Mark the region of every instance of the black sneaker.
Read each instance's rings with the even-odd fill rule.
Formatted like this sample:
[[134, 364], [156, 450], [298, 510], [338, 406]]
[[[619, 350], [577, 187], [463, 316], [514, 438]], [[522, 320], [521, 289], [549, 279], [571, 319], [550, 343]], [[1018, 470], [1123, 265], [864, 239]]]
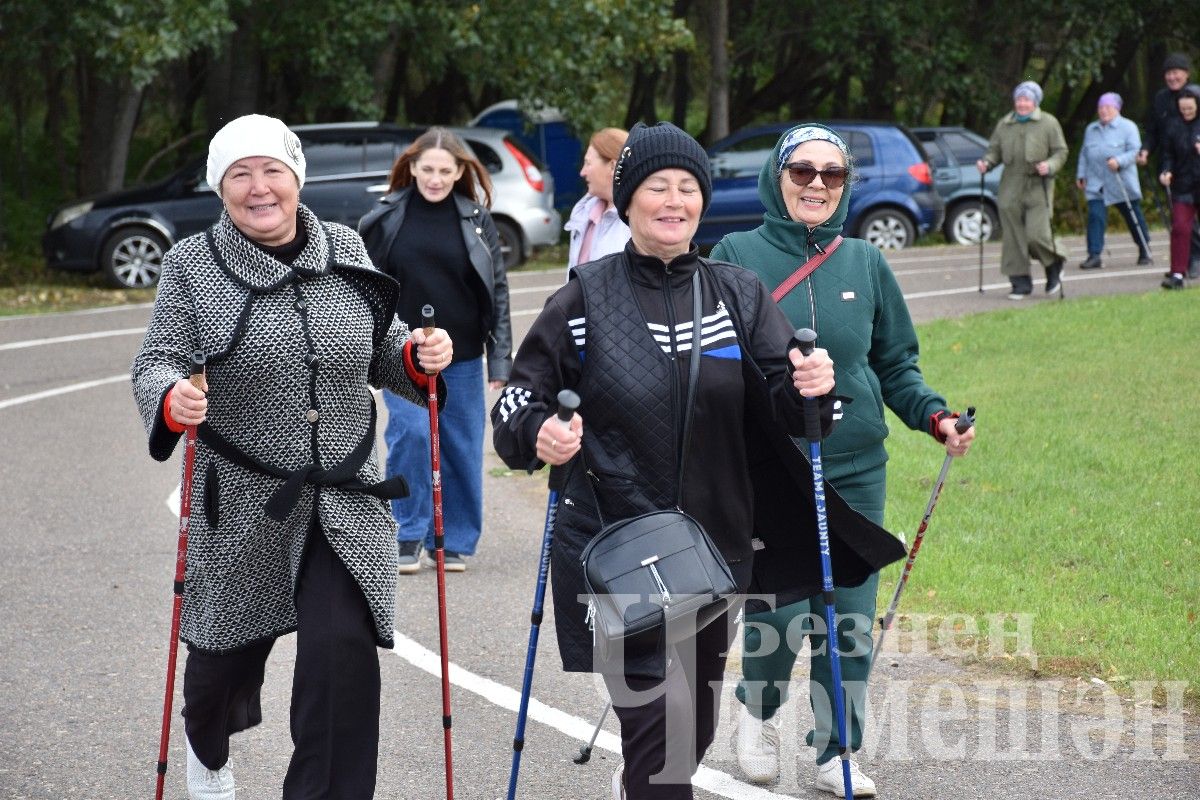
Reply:
[[1061, 274], [1064, 260], [1060, 258], [1053, 262], [1050, 266], [1046, 267], [1046, 276], [1045, 293], [1051, 294], [1061, 289]]
[[1098, 269], [1102, 267], [1102, 262], [1099, 255], [1089, 255], [1084, 261], [1080, 263], [1079, 268], [1082, 270]]
[[[454, 551], [443, 550], [444, 568], [446, 572], [465, 572], [467, 568], [466, 557], [461, 554]], [[436, 552], [427, 550], [424, 555], [423, 562], [425, 566], [436, 568]]]
[[418, 540], [412, 541], [398, 541], [398, 548], [399, 553], [398, 562], [398, 574], [414, 574], [420, 571], [421, 563], [422, 542]]
[[1169, 277], [1163, 280], [1161, 284], [1162, 288], [1167, 289], [1180, 289], [1184, 288], [1184, 275], [1181, 273], [1170, 273]]
[[1139, 266], [1152, 266], [1154, 262], [1152, 257], [1147, 254], [1141, 254], [1137, 260], [1136, 264]]

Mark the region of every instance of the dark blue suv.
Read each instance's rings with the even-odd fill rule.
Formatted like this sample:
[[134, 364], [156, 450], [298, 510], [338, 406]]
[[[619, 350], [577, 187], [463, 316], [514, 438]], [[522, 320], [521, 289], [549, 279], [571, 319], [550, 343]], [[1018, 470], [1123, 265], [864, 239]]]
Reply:
[[[855, 176], [844, 232], [867, 240], [883, 249], [900, 249], [911, 245], [918, 236], [941, 227], [945, 204], [934, 188], [927, 156], [919, 141], [903, 126], [894, 123], [867, 121], [837, 121], [828, 123], [848, 143], [854, 160]], [[761, 223], [764, 210], [758, 196], [758, 175], [782, 133], [797, 123], [783, 122], [739, 130], [708, 148], [713, 170], [713, 192], [711, 206], [703, 219], [696, 236], [698, 245], [714, 245], [727, 233], [752, 229]]]

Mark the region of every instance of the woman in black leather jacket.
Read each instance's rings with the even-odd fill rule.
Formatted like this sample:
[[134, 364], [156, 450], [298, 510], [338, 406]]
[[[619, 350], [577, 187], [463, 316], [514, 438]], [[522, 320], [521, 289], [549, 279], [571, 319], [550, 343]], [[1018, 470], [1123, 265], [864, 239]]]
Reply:
[[[432, 304], [438, 326], [451, 332], [457, 346], [453, 364], [442, 373], [451, 400], [442, 411], [440, 430], [442, 489], [453, 500], [444, 506], [445, 570], [465, 571], [467, 557], [474, 554], [482, 529], [482, 453], [485, 416], [483, 375], [485, 351], [489, 387], [503, 387], [511, 367], [511, 329], [507, 278], [497, 232], [489, 211], [491, 185], [487, 172], [454, 133], [435, 126], [419, 137], [399, 158], [390, 173], [391, 192], [359, 222], [359, 232], [376, 267], [400, 282], [399, 317], [413, 328], [421, 327], [421, 306]], [[389, 420], [386, 432], [388, 476], [429, 474], [429, 438], [425, 409], [385, 391]], [[425, 565], [432, 566], [433, 533], [431, 485], [429, 480], [409, 480], [411, 496], [391, 503], [399, 529], [399, 573], [414, 573], [420, 570], [422, 545], [426, 552]]]

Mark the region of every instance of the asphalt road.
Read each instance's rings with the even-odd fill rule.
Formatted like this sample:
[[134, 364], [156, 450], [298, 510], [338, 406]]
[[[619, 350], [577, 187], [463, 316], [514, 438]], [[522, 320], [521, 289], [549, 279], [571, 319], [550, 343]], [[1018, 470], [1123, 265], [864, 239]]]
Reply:
[[[94, 312], [0, 319], [0, 799], [150, 798], [158, 747], [177, 522], [167, 501], [178, 481], [178, 461], [166, 466], [149, 459], [126, 375], [150, 309], [139, 306]], [[1200, 731], [1195, 718], [1171, 703], [1159, 708], [1144, 698], [1123, 699], [1091, 680], [1016, 681], [977, 671], [968, 659], [916, 653], [891, 658], [872, 684], [872, 732], [861, 762], [887, 798], [972, 798], [976, 797], [1129, 798], [1150, 794], [1200, 799]], [[487, 531], [467, 573], [449, 576], [450, 655], [452, 662], [456, 796], [495, 799], [505, 795], [545, 503], [544, 478], [507, 473], [489, 449], [485, 465]], [[384, 685], [378, 798], [444, 797], [434, 575], [428, 570], [399, 582], [397, 651], [380, 653]], [[618, 741], [611, 718], [588, 766], [570, 763], [604, 703], [590, 678], [560, 672], [550, 615], [543, 626], [519, 797], [606, 799]], [[985, 249], [984, 294], [978, 293], [978, 251], [972, 248], [922, 248], [889, 257], [917, 321], [1015, 306], [998, 271], [998, 244]], [[233, 739], [232, 761], [242, 800], [277, 797], [290, 748], [287, 715], [294, 644], [290, 636], [278, 642], [267, 672], [264, 725]], [[783, 716], [783, 771], [779, 783], [762, 790], [741, 782], [729, 745], [734, 707], [727, 682], [721, 729], [698, 780], [701, 798], [829, 797], [810, 788], [813, 752], [802, 743], [809, 714], [805, 703], [789, 703]], [[1135, 248], [1120, 229], [1111, 231], [1105, 270], [1085, 274], [1074, 267], [1084, 256], [1080, 240], [1071, 240], [1066, 297], [1155, 290], [1167, 260], [1165, 236], [1156, 235], [1154, 268], [1135, 268]], [[561, 275], [517, 272], [511, 276], [515, 327], [520, 338]], [[182, 727], [177, 718], [172, 734], [167, 797], [184, 798]], [[1048, 302], [1038, 281], [1029, 304]], [[730, 660], [730, 676], [739, 670], [736, 651]]]

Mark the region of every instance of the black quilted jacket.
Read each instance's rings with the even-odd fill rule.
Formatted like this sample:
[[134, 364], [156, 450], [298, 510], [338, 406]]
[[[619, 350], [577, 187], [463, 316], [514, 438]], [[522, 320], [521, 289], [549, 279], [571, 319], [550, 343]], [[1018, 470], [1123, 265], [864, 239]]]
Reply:
[[[703, 290], [700, 376], [688, 455], [683, 473], [682, 509], [702, 523], [744, 587], [750, 586], [754, 537], [803, 547], [802, 565], [788, 572], [789, 589], [798, 581], [819, 590], [811, 471], [787, 433], [799, 434], [803, 427], [800, 400], [791, 383], [786, 354], [792, 330], [758, 279], [744, 268], [699, 258], [695, 251], [667, 263], [638, 254], [630, 248], [576, 270], [577, 278], [552, 295], [520, 347], [509, 384], [491, 413], [497, 453], [512, 467], [536, 469], [535, 438], [562, 387], [580, 391], [584, 434], [583, 457], [556, 471], [555, 480], [562, 484], [552, 559], [556, 628], [565, 670], [590, 671], [592, 637], [585, 624], [586, 607], [579, 554], [604, 523], [649, 510], [674, 506], [678, 491], [677, 443], [681, 428], [692, 342], [692, 274], [700, 269]], [[859, 537], [868, 557], [846, 556], [839, 585], [853, 585], [901, 555], [886, 546], [896, 540], [852, 511], [830, 491], [831, 510], [854, 537]], [[787, 475], [788, 490], [763, 498], [756, 485], [762, 472]], [[832, 427], [835, 402], [831, 395], [823, 400], [826, 433]]]

